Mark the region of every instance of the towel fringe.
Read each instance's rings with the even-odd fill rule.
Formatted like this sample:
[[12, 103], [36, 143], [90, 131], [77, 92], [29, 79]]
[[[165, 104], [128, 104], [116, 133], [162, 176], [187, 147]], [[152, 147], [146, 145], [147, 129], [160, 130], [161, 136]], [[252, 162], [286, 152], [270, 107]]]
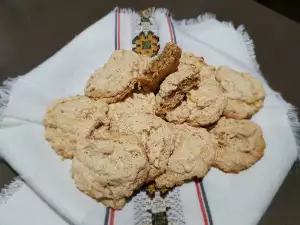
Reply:
[[24, 183], [23, 182], [19, 177], [16, 177], [9, 185], [5, 185], [4, 189], [3, 187], [0, 193], [0, 207], [3, 204], [7, 203], [7, 202], [9, 199], [11, 197], [22, 187]]
[[[3, 114], [8, 104], [10, 96], [12, 89], [13, 84], [15, 83], [18, 78], [8, 78], [7, 80], [3, 82], [3, 84], [0, 88], [0, 123], [3, 117]], [[0, 125], [1, 127], [1, 123]]]
[[176, 20], [172, 17], [172, 22], [175, 24], [180, 26], [181, 25], [194, 25], [207, 21], [207, 20], [216, 19], [216, 15], [211, 13], [204, 13], [199, 15], [195, 18], [188, 19]]
[[240, 35], [241, 38], [244, 42], [247, 48], [248, 55], [252, 62], [254, 66], [257, 71], [260, 71], [260, 67], [256, 59], [255, 49], [255, 45], [254, 45], [253, 41], [247, 32], [244, 25], [240, 25], [236, 30]]

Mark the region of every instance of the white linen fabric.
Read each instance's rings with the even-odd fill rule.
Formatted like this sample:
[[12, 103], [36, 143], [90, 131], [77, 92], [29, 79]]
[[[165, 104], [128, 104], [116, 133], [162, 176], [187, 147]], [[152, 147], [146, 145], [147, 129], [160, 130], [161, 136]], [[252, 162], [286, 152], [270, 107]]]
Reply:
[[[108, 211], [106, 207], [77, 190], [71, 177], [71, 160], [62, 161], [51, 148], [44, 138], [44, 131], [42, 120], [48, 104], [55, 99], [83, 93], [85, 83], [92, 72], [103, 65], [115, 49], [117, 40], [121, 49], [131, 49], [133, 40], [131, 25], [134, 12], [116, 9], [84, 31], [57, 53], [36, 68], [12, 81], [8, 81], [0, 91], [3, 114], [0, 130], [0, 154], [19, 174], [26, 184], [19, 180], [2, 192], [2, 205], [0, 199], [0, 224], [10, 225], [23, 224], [37, 225], [42, 224], [55, 224], [59, 225], [72, 224], [80, 225], [113, 224], [151, 224], [151, 215], [138, 204], [144, 200], [153, 209], [158, 206], [147, 200], [143, 193], [138, 194], [120, 211]], [[242, 27], [236, 29], [229, 23], [219, 22], [211, 15], [203, 15], [194, 20], [176, 21], [166, 15], [167, 10], [156, 10], [152, 15], [157, 27], [161, 48], [169, 41], [175, 41], [185, 50], [204, 57], [210, 65], [227, 65], [239, 71], [247, 72], [262, 80], [267, 93], [264, 107], [251, 119], [261, 126], [267, 146], [264, 157], [251, 168], [236, 175], [226, 174], [216, 169], [210, 171], [201, 184], [205, 188], [207, 204], [211, 212], [205, 210], [199, 201], [199, 193], [196, 183], [188, 183], [172, 191], [165, 206], [171, 203], [171, 209], [167, 214], [170, 224], [204, 224], [229, 225], [236, 224], [251, 225], [257, 223], [270, 203], [297, 157], [297, 140], [292, 130], [300, 127], [293, 107], [282, 99], [280, 95], [269, 87], [259, 70], [256, 61], [252, 41]], [[120, 28], [116, 30], [116, 23]]]

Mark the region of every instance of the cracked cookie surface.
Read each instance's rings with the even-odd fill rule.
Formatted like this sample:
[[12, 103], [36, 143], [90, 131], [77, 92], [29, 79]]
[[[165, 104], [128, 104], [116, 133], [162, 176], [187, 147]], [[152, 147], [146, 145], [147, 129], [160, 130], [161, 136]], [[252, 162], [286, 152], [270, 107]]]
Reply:
[[265, 92], [262, 83], [257, 79], [246, 73], [240, 73], [226, 66], [221, 66], [223, 67], [219, 67], [216, 73], [216, 79], [220, 84], [225, 94], [228, 99], [228, 102], [223, 114], [227, 118], [243, 119], [250, 118], [254, 114], [261, 108], [262, 108], [265, 96]]
[[173, 152], [169, 159], [167, 167], [165, 173], [155, 179], [156, 186], [160, 188], [165, 187], [170, 188], [176, 185], [182, 185], [185, 180], [190, 180], [196, 177], [201, 178], [205, 176], [214, 161], [215, 155], [215, 148], [211, 136], [205, 129], [201, 128], [195, 128], [184, 124], [182, 125], [174, 125], [173, 128], [174, 132], [176, 135], [175, 147]]
[[76, 150], [77, 140], [86, 138], [91, 135], [91, 132], [98, 127], [101, 126], [108, 128], [109, 122], [107, 115], [108, 109], [108, 105], [101, 101], [97, 101], [84, 96], [74, 96], [67, 98], [57, 100], [50, 104], [43, 121], [45, 129], [45, 135], [46, 139], [54, 150], [60, 155], [66, 158], [72, 158], [74, 153]]
[[164, 117], [166, 113], [174, 108], [182, 101], [186, 94], [186, 92], [190, 91], [192, 88], [197, 87], [199, 80], [200, 76], [199, 75], [199, 69], [192, 65], [180, 65], [178, 72], [171, 74], [164, 80], [160, 86], [159, 92], [156, 96], [156, 108], [155, 106], [156, 115]]
[[217, 146], [216, 151], [216, 156], [214, 166], [226, 172], [231, 173], [237, 173], [250, 167], [260, 159], [264, 155], [265, 143], [262, 132], [260, 126], [251, 121], [247, 120], [225, 119], [227, 118], [223, 117], [218, 122], [215, 128], [210, 131]]
[[212, 74], [208, 76], [200, 81], [198, 88], [191, 90], [187, 93], [187, 98], [181, 104], [171, 111], [166, 114], [166, 119], [171, 122], [179, 124], [186, 122], [192, 126], [205, 126], [211, 124], [215, 122], [219, 119], [223, 112], [223, 111], [227, 104], [227, 99], [223, 93], [221, 87], [215, 79], [214, 75]]
[[125, 203], [127, 198], [131, 196], [134, 190], [138, 189], [142, 185], [146, 179], [149, 171], [149, 166], [145, 152], [143, 147], [135, 136], [126, 135], [118, 133], [109, 133], [100, 139], [85, 139], [78, 143], [78, 150], [73, 158], [72, 167], [72, 173], [75, 184], [79, 189], [88, 195], [100, 201], [106, 205], [113, 208], [118, 209], [122, 208]]

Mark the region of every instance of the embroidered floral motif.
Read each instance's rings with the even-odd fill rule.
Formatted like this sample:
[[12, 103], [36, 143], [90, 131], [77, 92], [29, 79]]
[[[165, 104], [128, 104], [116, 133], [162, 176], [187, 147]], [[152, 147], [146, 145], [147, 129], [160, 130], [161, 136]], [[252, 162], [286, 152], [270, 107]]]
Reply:
[[150, 8], [150, 9], [143, 10], [133, 15], [132, 26], [133, 35], [134, 37], [132, 41], [133, 46], [132, 49], [136, 53], [145, 55], [154, 56], [157, 54], [160, 48], [159, 42], [159, 38], [157, 35], [157, 28], [154, 21], [153, 16], [154, 9]]
[[152, 31], [149, 31], [148, 34], [144, 34], [146, 33], [142, 31], [140, 34], [133, 39], [132, 44], [136, 46], [134, 48], [133, 46], [133, 51], [139, 54], [146, 55], [144, 54], [151, 56], [151, 57], [157, 54], [160, 46], [158, 45], [159, 39]]

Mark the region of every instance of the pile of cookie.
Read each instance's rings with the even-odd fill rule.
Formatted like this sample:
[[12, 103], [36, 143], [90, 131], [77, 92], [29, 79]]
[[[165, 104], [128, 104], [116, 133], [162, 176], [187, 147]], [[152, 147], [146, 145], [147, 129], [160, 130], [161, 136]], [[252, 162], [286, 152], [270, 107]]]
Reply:
[[263, 106], [265, 93], [261, 82], [248, 74], [236, 72], [228, 67], [216, 68], [206, 64], [203, 58], [181, 50], [175, 43], [168, 43], [160, 55], [153, 58], [142, 56], [128, 50], [116, 50], [104, 66], [93, 73], [85, 86], [85, 96], [74, 96], [54, 101], [49, 107], [44, 119], [45, 137], [57, 154], [72, 159], [72, 175], [76, 185], [81, 191], [110, 207], [117, 209], [122, 208], [128, 198], [144, 184], [154, 182], [157, 188], [170, 188], [195, 178], [203, 178], [212, 166], [227, 172], [237, 173], [250, 167], [264, 155], [265, 144], [261, 129], [258, 125], [248, 119]]

